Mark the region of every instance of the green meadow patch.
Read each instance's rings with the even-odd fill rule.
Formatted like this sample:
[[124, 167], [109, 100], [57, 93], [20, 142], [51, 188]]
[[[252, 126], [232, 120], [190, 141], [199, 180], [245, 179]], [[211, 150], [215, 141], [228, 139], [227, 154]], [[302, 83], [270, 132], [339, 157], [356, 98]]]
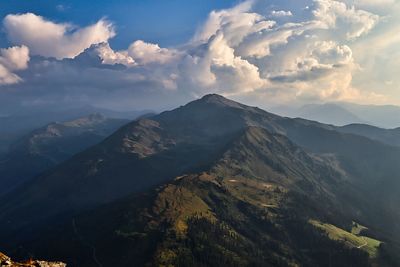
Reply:
[[377, 256], [379, 246], [382, 242], [378, 240], [364, 236], [359, 235], [363, 230], [368, 228], [353, 222], [352, 232], [349, 232], [331, 224], [323, 223], [316, 220], [310, 220], [309, 222], [317, 228], [323, 230], [327, 234], [330, 239], [338, 241], [343, 243], [350, 247], [357, 248], [361, 249], [365, 251], [369, 254], [371, 258], [376, 258]]

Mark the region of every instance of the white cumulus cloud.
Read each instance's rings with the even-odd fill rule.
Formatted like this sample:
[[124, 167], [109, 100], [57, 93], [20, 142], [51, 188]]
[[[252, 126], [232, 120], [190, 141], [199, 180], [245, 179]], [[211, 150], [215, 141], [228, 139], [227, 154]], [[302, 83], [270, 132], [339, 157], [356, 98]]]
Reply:
[[160, 48], [158, 44], [147, 43], [141, 40], [138, 40], [131, 44], [127, 50], [127, 54], [140, 64], [158, 63], [163, 64], [169, 62], [175, 59], [177, 55], [175, 51], [164, 48]]
[[19, 83], [22, 79], [16, 74], [12, 71], [24, 70], [28, 67], [28, 63], [30, 59], [29, 54], [29, 49], [25, 46], [17, 46], [4, 49], [0, 49], [0, 85], [11, 84]]
[[[363, 91], [353, 86], [353, 78], [362, 68], [355, 57], [354, 45], [360, 40], [364, 40], [381, 21], [380, 16], [347, 2], [336, 0], [313, 0], [285, 1], [271, 0], [265, 1], [247, 1], [228, 9], [212, 11], [206, 20], [187, 43], [174, 47], [162, 47], [156, 43], [150, 43], [143, 40], [135, 40], [123, 50], [113, 50], [107, 41], [115, 35], [112, 24], [104, 20], [90, 26], [80, 28], [65, 24], [52, 22], [34, 14], [10, 15], [4, 19], [4, 27], [11, 42], [29, 47], [31, 54], [59, 58], [74, 58], [61, 60], [51, 59], [36, 59], [34, 66], [35, 74], [27, 73], [18, 78], [10, 69], [9, 65], [1, 63], [0, 73], [10, 73], [2, 75], [11, 83], [24, 79], [33, 81], [44, 95], [51, 86], [51, 96], [57, 95], [53, 88], [60, 88], [58, 99], [95, 99], [102, 103], [111, 101], [111, 95], [124, 101], [140, 99], [142, 104], [147, 95], [170, 95], [201, 95], [212, 92], [241, 97], [254, 96], [259, 102], [352, 100], [363, 98]], [[38, 27], [46, 30], [37, 31]]]
[[312, 11], [317, 20], [325, 26], [326, 28], [335, 29], [339, 32], [344, 33], [347, 39], [352, 39], [357, 38], [364, 34], [368, 33], [377, 23], [379, 19], [379, 16], [363, 10], [358, 10], [353, 6], [349, 7], [344, 3], [336, 1], [330, 0], [316, 0], [315, 3], [315, 9]]
[[279, 11], [275, 10], [274, 10], [272, 11], [271, 12], [271, 16], [276, 17], [288, 17], [293, 16], [292, 12], [291, 11], [277, 10]]
[[106, 20], [103, 19], [92, 25], [82, 28], [78, 28], [66, 23], [55, 23], [32, 13], [24, 14], [11, 14], [6, 16], [3, 22], [5, 30], [9, 40], [16, 45], [24, 45], [28, 47], [33, 55], [40, 55], [48, 57], [55, 57], [59, 59], [66, 58], [72, 58], [82, 52], [93, 44], [105, 42], [112, 38], [115, 34], [112, 24]]
[[125, 65], [131, 67], [131, 66], [135, 66], [136, 64], [135, 60], [129, 55], [127, 51], [114, 51], [110, 46], [108, 43], [100, 43], [99, 45], [95, 46], [95, 49], [98, 54], [98, 56], [102, 59], [102, 63], [111, 65], [116, 64], [120, 64]]

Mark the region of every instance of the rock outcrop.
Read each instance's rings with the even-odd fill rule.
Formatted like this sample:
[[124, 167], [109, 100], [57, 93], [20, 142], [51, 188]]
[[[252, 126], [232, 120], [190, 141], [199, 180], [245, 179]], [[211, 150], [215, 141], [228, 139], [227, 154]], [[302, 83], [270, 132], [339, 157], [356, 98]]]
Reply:
[[20, 263], [12, 261], [11, 258], [5, 255], [0, 252], [0, 267], [48, 267], [66, 267], [66, 264], [61, 262], [51, 262], [34, 260], [30, 260], [24, 263]]

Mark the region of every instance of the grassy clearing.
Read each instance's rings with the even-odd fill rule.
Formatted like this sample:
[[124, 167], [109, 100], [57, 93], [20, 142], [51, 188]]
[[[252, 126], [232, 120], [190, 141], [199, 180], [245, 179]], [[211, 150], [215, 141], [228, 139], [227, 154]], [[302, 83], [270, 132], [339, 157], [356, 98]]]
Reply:
[[358, 223], [353, 221], [353, 223], [351, 233], [355, 235], [360, 235], [360, 233], [364, 230], [368, 229], [368, 228]]
[[378, 240], [367, 237], [363, 237], [364, 239], [365, 241], [366, 239], [367, 244], [363, 249], [368, 252], [371, 257], [373, 258], [377, 257], [378, 248], [382, 242]]
[[153, 209], [154, 212], [158, 214], [169, 222], [174, 224], [176, 232], [180, 234], [184, 234], [187, 229], [187, 219], [195, 215], [200, 215], [203, 217], [209, 218], [210, 220], [214, 220], [214, 216], [207, 204], [197, 195], [186, 188], [174, 185], [171, 184], [165, 187], [162, 192], [160, 192], [155, 202]]
[[268, 183], [261, 180], [251, 179], [243, 177], [236, 176], [233, 178], [225, 179], [221, 181], [221, 184], [236, 198], [255, 206], [266, 208], [278, 208], [282, 197], [284, 194], [284, 189], [272, 183]]
[[357, 248], [361, 249], [365, 251], [369, 254], [371, 258], [375, 258], [377, 256], [378, 248], [381, 243], [380, 241], [364, 236], [360, 236], [354, 233], [360, 233], [366, 227], [359, 225], [354, 225], [353, 230], [352, 228], [352, 233], [346, 231], [333, 225], [319, 222], [315, 220], [310, 220], [309, 222], [316, 227], [326, 232], [330, 239], [342, 242], [348, 246]]

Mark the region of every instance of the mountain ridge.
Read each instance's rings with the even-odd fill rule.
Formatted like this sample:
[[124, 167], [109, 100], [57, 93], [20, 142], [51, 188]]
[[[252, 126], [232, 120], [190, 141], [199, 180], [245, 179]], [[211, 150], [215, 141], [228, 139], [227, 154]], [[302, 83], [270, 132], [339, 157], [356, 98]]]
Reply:
[[106, 117], [100, 114], [96, 113], [65, 122], [56, 122], [50, 123], [45, 126], [32, 131], [15, 142], [10, 147], [8, 153], [3, 156], [0, 162], [0, 181], [3, 185], [0, 194], [3, 194], [39, 174], [53, 167], [67, 159], [73, 155], [101, 141], [107, 136], [124, 124], [128, 122], [128, 120], [106, 118]]
[[[302, 240], [309, 233], [322, 246], [338, 253], [338, 264], [349, 264], [363, 266], [382, 260], [368, 255], [364, 250], [350, 244], [343, 246], [325, 235], [309, 223], [310, 219], [326, 222], [348, 233], [354, 220], [363, 222], [379, 242], [389, 244], [389, 252], [400, 238], [400, 231], [393, 218], [400, 217], [400, 211], [395, 205], [398, 201], [398, 178], [400, 149], [360, 136], [336, 131], [334, 127], [306, 120], [285, 118], [214, 95], [209, 95], [179, 108], [148, 118], [137, 120], [126, 125], [100, 143], [73, 157], [49, 172], [41, 175], [2, 199], [0, 206], [0, 218], [6, 222], [0, 232], [0, 240], [8, 240], [8, 247], [21, 242], [31, 251], [46, 255], [50, 250], [61, 259], [82, 261], [91, 267], [92, 259], [87, 256], [87, 243], [94, 244], [101, 252], [110, 247], [108, 241], [120, 248], [109, 252], [110, 256], [104, 255], [101, 259], [110, 264], [109, 259], [122, 256], [120, 266], [128, 266], [133, 263], [178, 264], [181, 257], [187, 266], [191, 259], [197, 264], [215, 266], [222, 263], [217, 258], [237, 266], [258, 265], [267, 260], [271, 266], [287, 266], [301, 263], [316, 266], [326, 265], [326, 251], [315, 251], [315, 243]], [[142, 250], [137, 246], [141, 242], [145, 242], [146, 263], [128, 256], [129, 247], [135, 247], [139, 256]], [[189, 247], [190, 242], [205, 244], [216, 251], [198, 251], [199, 247]], [[86, 236], [86, 242], [81, 242], [71, 227], [71, 221], [75, 222], [82, 236]], [[388, 252], [384, 247], [367, 247], [377, 255]], [[56, 244], [53, 236], [66, 241], [59, 249], [48, 244]], [[198, 231], [217, 244], [219, 248], [195, 233]], [[212, 233], [224, 234], [222, 240], [213, 240]], [[246, 224], [259, 230], [261, 239]], [[182, 202], [176, 204], [174, 198], [179, 195]], [[94, 226], [98, 222], [104, 226], [104, 230]], [[283, 236], [276, 237], [273, 228]], [[229, 237], [230, 230], [238, 239]], [[66, 255], [65, 250], [77, 255]], [[268, 259], [260, 255], [272, 255]]]

